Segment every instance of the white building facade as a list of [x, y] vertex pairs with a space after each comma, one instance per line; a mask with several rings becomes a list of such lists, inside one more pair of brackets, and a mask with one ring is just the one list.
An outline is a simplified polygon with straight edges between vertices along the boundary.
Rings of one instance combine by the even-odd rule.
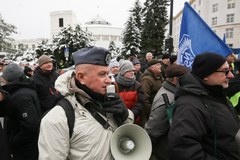
[[78, 23], [77, 21], [77, 17], [75, 13], [71, 10], [66, 10], [64, 11], [54, 11], [50, 13], [50, 28], [51, 38], [54, 34], [55, 35], [61, 31], [61, 29], [70, 25], [71, 26], [75, 26], [73, 25]]
[[[225, 33], [226, 43], [232, 48], [240, 48], [240, 10], [239, 12], [240, 6], [240, 0], [190, 0], [189, 3], [192, 7], [200, 16], [211, 28], [221, 39], [223, 39]], [[180, 11], [173, 19], [173, 30], [174, 50], [177, 51], [178, 49], [178, 45], [180, 33], [181, 24], [182, 16], [182, 11]]]
[[[112, 26], [111, 23], [108, 22], [103, 19], [99, 16], [97, 15], [96, 17], [82, 25], [81, 26], [82, 29], [91, 32], [95, 40], [94, 45], [101, 47], [103, 47], [108, 48], [111, 41], [115, 42], [115, 46], [121, 48], [122, 44], [121, 40], [121, 36], [123, 31], [123, 28], [117, 27]], [[73, 26], [77, 24], [80, 24], [76, 15], [72, 10], [66, 10], [62, 11], [54, 11], [50, 13], [50, 37], [52, 37], [57, 34], [65, 27], [70, 26], [68, 25]], [[24, 49], [25, 50], [35, 50], [39, 43], [40, 43], [44, 40], [47, 40], [47, 38], [38, 38], [36, 39], [23, 39], [12, 42], [11, 47], [14, 50]]]
[[[103, 19], [98, 15], [96, 17], [82, 25], [81, 24], [82, 29], [86, 30], [92, 33], [92, 34], [95, 39], [95, 44], [96, 46], [108, 48], [111, 41], [115, 42], [116, 47], [121, 47], [121, 36], [123, 29], [124, 28], [116, 27], [112, 26], [111, 23], [108, 22]], [[62, 28], [68, 26], [68, 25], [73, 26], [76, 24], [79, 24], [75, 15], [72, 11], [56, 11], [50, 13], [50, 26], [51, 24], [50, 31], [51, 35], [55, 35], [55, 34], [59, 33]]]

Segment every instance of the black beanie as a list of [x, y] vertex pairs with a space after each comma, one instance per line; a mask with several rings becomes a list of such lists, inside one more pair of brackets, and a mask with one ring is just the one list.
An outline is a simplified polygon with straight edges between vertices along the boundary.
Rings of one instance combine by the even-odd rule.
[[216, 53], [206, 52], [201, 54], [200, 54], [196, 56], [193, 62], [192, 67], [192, 73], [196, 75], [197, 76], [202, 79], [210, 75], [223, 65], [226, 61], [226, 58]]

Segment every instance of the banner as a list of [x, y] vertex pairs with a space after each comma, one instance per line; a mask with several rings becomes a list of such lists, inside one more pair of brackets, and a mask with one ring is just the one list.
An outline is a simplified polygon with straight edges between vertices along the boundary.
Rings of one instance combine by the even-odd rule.
[[222, 39], [217, 36], [212, 30], [187, 2], [185, 2], [184, 8], [183, 10], [181, 28], [179, 42], [179, 46], [177, 62], [179, 64], [181, 64], [189, 68], [191, 68], [195, 56], [204, 52], [214, 52], [222, 55], [225, 57], [232, 53], [231, 49], [224, 43]]

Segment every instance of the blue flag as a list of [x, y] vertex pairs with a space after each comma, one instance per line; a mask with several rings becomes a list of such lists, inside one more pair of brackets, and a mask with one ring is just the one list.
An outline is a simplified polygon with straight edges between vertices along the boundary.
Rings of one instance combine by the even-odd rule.
[[189, 68], [191, 68], [195, 56], [204, 52], [214, 52], [220, 54], [225, 57], [232, 53], [231, 49], [224, 43], [222, 39], [217, 36], [212, 30], [187, 2], [185, 2], [182, 18], [181, 28], [179, 42], [179, 46], [177, 62], [179, 64], [181, 64]]

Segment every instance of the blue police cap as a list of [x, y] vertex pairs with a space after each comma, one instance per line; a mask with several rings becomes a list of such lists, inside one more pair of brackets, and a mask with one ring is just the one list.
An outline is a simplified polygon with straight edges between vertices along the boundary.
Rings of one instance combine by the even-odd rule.
[[111, 54], [107, 49], [100, 47], [90, 46], [92, 47], [89, 47], [81, 49], [73, 54], [73, 58], [75, 66], [79, 65], [80, 64], [92, 64], [104, 66], [108, 66], [111, 59]]

